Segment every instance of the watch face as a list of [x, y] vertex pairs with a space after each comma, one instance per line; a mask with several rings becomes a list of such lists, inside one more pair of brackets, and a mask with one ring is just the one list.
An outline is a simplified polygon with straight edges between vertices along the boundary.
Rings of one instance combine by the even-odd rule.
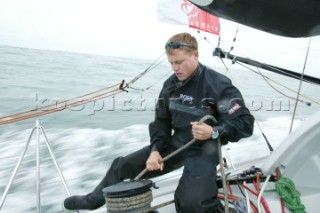
[[219, 132], [218, 131], [214, 131], [212, 134], [212, 138], [215, 139], [217, 139], [219, 136]]

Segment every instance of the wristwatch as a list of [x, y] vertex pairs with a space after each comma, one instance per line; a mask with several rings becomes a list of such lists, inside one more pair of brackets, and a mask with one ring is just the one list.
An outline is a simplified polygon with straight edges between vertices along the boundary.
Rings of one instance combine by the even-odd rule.
[[212, 136], [211, 134], [212, 139], [216, 139], [220, 136], [219, 135], [218, 129], [216, 132], [213, 128]]

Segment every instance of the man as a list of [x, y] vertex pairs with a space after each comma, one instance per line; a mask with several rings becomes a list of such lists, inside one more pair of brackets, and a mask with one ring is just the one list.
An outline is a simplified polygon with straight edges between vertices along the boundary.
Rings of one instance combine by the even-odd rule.
[[[105, 199], [102, 193], [102, 189], [126, 179], [134, 179], [145, 167], [149, 170], [142, 178], [151, 178], [162, 175], [184, 166], [183, 173], [175, 193], [175, 205], [178, 213], [215, 212], [218, 202], [216, 197], [218, 192], [216, 181], [216, 167], [219, 162], [218, 155], [217, 136], [225, 145], [228, 141], [235, 142], [252, 135], [254, 118], [246, 107], [238, 89], [232, 85], [231, 81], [226, 77], [201, 64], [199, 60], [198, 44], [195, 38], [188, 33], [180, 33], [171, 37], [166, 44], [165, 48], [168, 60], [172, 67], [174, 74], [166, 80], [160, 93], [154, 120], [149, 126], [151, 144], [129, 155], [115, 159], [104, 178], [92, 192], [84, 196], [73, 196], [64, 200], [64, 207], [69, 210], [90, 209], [96, 209], [105, 204]], [[182, 146], [194, 138], [198, 141], [177, 155], [165, 162], [161, 163], [162, 158]], [[211, 122], [201, 124], [197, 123], [202, 117], [209, 114], [218, 119], [216, 125]]]

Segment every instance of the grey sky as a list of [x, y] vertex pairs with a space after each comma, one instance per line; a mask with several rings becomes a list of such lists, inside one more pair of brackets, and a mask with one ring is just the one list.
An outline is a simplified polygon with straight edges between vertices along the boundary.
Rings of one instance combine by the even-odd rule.
[[[118, 1], [104, 0], [0, 0], [0, 45], [8, 45], [31, 48], [58, 50], [116, 56], [155, 59], [162, 54], [165, 41], [173, 34], [183, 31], [189, 31], [193, 34], [197, 35], [196, 30], [189, 30], [187, 26], [174, 25], [157, 21], [157, 0]], [[255, 30], [241, 25], [239, 31], [234, 53], [296, 71], [302, 70], [308, 43], [308, 39], [294, 39], [271, 35], [267, 33]], [[310, 53], [306, 73], [320, 76], [318, 71], [320, 54], [320, 36], [312, 38]], [[212, 50], [217, 45], [218, 36], [200, 33], [207, 37], [211, 45], [202, 39], [201, 35], [197, 37], [200, 42], [200, 55], [202, 60], [212, 62]], [[229, 21], [221, 20], [221, 45], [227, 51], [232, 44], [232, 40], [238, 25]]]

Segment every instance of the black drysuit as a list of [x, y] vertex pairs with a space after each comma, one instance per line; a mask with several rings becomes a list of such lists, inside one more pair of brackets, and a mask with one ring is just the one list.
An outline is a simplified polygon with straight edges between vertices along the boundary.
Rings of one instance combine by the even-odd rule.
[[[105, 200], [102, 193], [102, 189], [126, 179], [133, 179], [145, 168], [147, 160], [151, 151], [158, 150], [163, 158], [164, 157], [188, 142], [193, 139], [190, 122], [194, 121], [198, 121], [204, 116], [209, 114], [214, 116], [218, 120], [217, 124], [207, 123], [213, 125], [215, 130], [219, 131], [220, 137], [224, 145], [229, 142], [236, 142], [245, 137], [251, 136], [253, 131], [254, 118], [246, 107], [241, 94], [237, 88], [233, 86], [230, 80], [224, 76], [199, 63], [198, 67], [194, 75], [182, 82], [177, 79], [175, 75], [170, 76], [164, 84], [160, 94], [155, 113], [155, 119], [149, 126], [151, 144], [135, 152], [124, 157], [120, 157], [114, 160], [106, 175], [93, 192], [86, 195], [83, 201], [84, 208], [95, 209], [105, 204]], [[197, 141], [192, 145], [177, 155], [165, 162], [165, 166], [163, 171], [157, 171], [147, 172], [143, 178], [152, 178], [167, 173], [184, 166], [183, 174], [175, 193], [175, 203], [177, 212], [181, 213], [208, 212], [215, 212], [217, 201], [216, 197], [218, 192], [216, 181], [216, 167], [219, 163], [218, 156], [218, 148], [215, 140], [210, 139], [206, 141]]]

